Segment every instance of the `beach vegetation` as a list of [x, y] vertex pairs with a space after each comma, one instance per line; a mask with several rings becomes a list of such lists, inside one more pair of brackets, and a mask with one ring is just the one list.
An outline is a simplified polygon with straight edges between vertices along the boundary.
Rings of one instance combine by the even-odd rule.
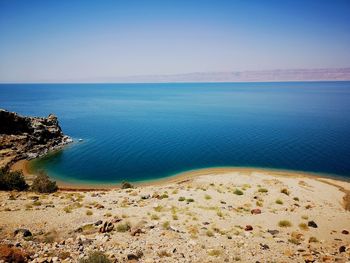
[[34, 206], [38, 206], [42, 205], [41, 201], [37, 200], [36, 199], [33, 203]]
[[243, 191], [237, 188], [236, 188], [234, 192], [233, 193], [237, 195], [243, 195], [244, 194]]
[[154, 206], [154, 210], [157, 212], [161, 212], [163, 210], [163, 206], [159, 205], [158, 204], [155, 208]]
[[209, 249], [211, 250], [207, 250], [209, 251], [207, 252], [209, 256], [213, 256], [217, 257], [221, 255], [221, 250], [217, 249]]
[[299, 226], [300, 229], [304, 230], [308, 230], [309, 228], [307, 224], [305, 223], [300, 223]]
[[305, 220], [308, 220], [310, 218], [306, 215], [302, 215], [301, 218]]
[[299, 198], [298, 197], [294, 197], [293, 200], [298, 202], [299, 200]]
[[167, 193], [163, 193], [160, 197], [160, 199], [168, 198], [169, 197]]
[[264, 188], [259, 188], [258, 191], [260, 193], [267, 193], [268, 191], [268, 189]]
[[178, 200], [179, 201], [181, 202], [186, 200], [186, 198], [184, 197], [179, 197]]
[[276, 204], [283, 205], [283, 201], [281, 199], [277, 199], [275, 202]]
[[94, 251], [96, 252], [91, 252], [85, 260], [85, 258], [81, 259], [80, 259], [79, 263], [111, 263], [111, 262], [105, 254], [99, 251]]
[[7, 168], [3, 168], [1, 169], [0, 170], [0, 190], [4, 190], [9, 191], [14, 190], [21, 191], [26, 190], [28, 189], [28, 185], [25, 181], [23, 174], [21, 171], [11, 171]]
[[193, 198], [189, 198], [185, 200], [189, 203], [194, 202], [194, 199]]
[[309, 239], [309, 243], [318, 243], [319, 242], [317, 238], [313, 236], [312, 235]]
[[41, 170], [34, 180], [31, 186], [31, 190], [32, 190], [39, 193], [52, 193], [57, 191], [58, 189], [58, 188], [55, 181], [51, 181], [46, 173], [42, 171]]
[[91, 210], [87, 210], [86, 213], [86, 215], [90, 216], [93, 215], [93, 211]]
[[207, 236], [209, 237], [213, 237], [214, 235], [214, 234], [211, 230], [207, 230], [206, 233]]
[[121, 189], [125, 189], [134, 188], [134, 186], [130, 183], [125, 181], [121, 183]]
[[126, 223], [122, 223], [118, 224], [116, 228], [117, 232], [126, 232], [130, 230], [131, 226], [129, 222], [124, 222]]
[[262, 207], [263, 207], [263, 201], [259, 200], [257, 200], [256, 203], [257, 206]]
[[178, 216], [175, 214], [172, 215], [173, 220], [178, 220]]
[[152, 214], [151, 216], [151, 220], [159, 220], [159, 216], [156, 214]]
[[213, 198], [209, 195], [207, 194], [203, 197], [207, 200], [209, 200]]
[[282, 220], [278, 222], [278, 226], [283, 227], [291, 227], [292, 225], [292, 223], [290, 221], [286, 220]]
[[162, 225], [163, 229], [168, 230], [170, 227], [170, 222], [169, 221], [165, 221], [165, 223], [164, 221]]

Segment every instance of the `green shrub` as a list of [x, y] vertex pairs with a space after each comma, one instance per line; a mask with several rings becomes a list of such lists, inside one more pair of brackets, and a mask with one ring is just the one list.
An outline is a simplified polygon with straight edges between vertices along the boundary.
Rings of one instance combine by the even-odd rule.
[[241, 190], [236, 188], [234, 192], [233, 193], [237, 195], [243, 195], [244, 194], [242, 190], [241, 192]]
[[26, 183], [22, 172], [20, 171], [15, 171], [13, 172], [6, 168], [2, 168], [1, 170], [0, 168], [0, 190], [13, 190], [22, 191], [27, 189], [28, 187], [27, 183]]
[[292, 225], [290, 221], [286, 220], [283, 220], [279, 221], [278, 225], [281, 227], [291, 227]]
[[106, 255], [101, 252], [97, 251], [90, 253], [87, 259], [82, 259], [78, 262], [81, 263], [111, 263], [111, 262]]
[[260, 188], [259, 187], [258, 192], [262, 193], [266, 193], [269, 191], [265, 188]]
[[184, 197], [180, 197], [179, 196], [178, 201], [182, 202], [180, 201], [185, 201], [187, 199]]
[[32, 186], [31, 184], [31, 189], [36, 192], [41, 193], [52, 193], [57, 191], [58, 189], [58, 188], [55, 181], [51, 181], [46, 173], [42, 171], [41, 170], [34, 180]]
[[276, 202], [276, 204], [282, 205], [283, 203], [284, 202], [280, 199], [278, 199], [274, 202]]
[[124, 222], [126, 223], [121, 223], [117, 225], [117, 232], [125, 232], [129, 231], [131, 227], [129, 222]]
[[127, 182], [123, 181], [125, 182], [122, 182], [121, 187], [123, 189], [134, 188], [134, 187], [131, 183]]

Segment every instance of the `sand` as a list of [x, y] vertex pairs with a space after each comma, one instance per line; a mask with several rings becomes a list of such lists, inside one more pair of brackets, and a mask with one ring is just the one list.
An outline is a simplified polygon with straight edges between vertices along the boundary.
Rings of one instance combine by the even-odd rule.
[[[87, 191], [76, 188], [74, 192], [63, 189], [53, 194], [48, 195], [25, 192], [18, 193], [0, 192], [1, 244], [19, 244], [22, 251], [31, 254], [30, 259], [37, 263], [43, 260], [52, 261], [76, 262], [81, 258], [86, 257], [91, 251], [102, 250], [112, 261], [125, 262], [135, 257], [140, 262], [320, 262], [348, 262], [350, 257], [350, 224], [349, 197], [350, 183], [329, 178], [318, 177], [306, 174], [282, 171], [253, 169], [216, 168], [190, 172], [155, 182], [138, 183], [134, 189], [125, 189], [113, 188]], [[100, 220], [113, 223], [114, 228], [111, 232], [99, 233], [100, 226], [93, 225]], [[31, 240], [26, 240], [19, 234], [14, 237], [13, 232], [19, 228], [25, 228], [32, 232]]]

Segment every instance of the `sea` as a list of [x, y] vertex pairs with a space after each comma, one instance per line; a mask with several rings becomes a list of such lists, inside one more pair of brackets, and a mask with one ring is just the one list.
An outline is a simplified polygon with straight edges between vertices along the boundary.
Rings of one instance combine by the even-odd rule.
[[335, 82], [204, 83], [161, 83], [127, 84], [0, 84], [0, 108], [31, 116], [46, 116], [52, 113], [57, 115], [64, 133], [72, 137], [74, 142], [63, 149], [36, 160], [30, 161], [30, 169], [34, 172], [44, 169], [52, 178], [70, 183], [86, 183], [93, 184], [147, 181], [162, 178], [197, 169], [217, 167], [241, 167], [275, 169], [310, 172], [333, 177], [350, 178], [350, 82], [341, 81]]

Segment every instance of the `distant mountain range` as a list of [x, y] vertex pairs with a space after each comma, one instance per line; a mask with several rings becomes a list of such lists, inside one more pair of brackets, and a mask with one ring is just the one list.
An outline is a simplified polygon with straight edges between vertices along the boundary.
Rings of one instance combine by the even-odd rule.
[[321, 69], [286, 69], [274, 70], [252, 71], [241, 71], [219, 72], [199, 72], [180, 74], [156, 75], [139, 75], [116, 78], [111, 78], [109, 82], [260, 82], [293, 81], [335, 81], [350, 80], [350, 68], [325, 68]]

